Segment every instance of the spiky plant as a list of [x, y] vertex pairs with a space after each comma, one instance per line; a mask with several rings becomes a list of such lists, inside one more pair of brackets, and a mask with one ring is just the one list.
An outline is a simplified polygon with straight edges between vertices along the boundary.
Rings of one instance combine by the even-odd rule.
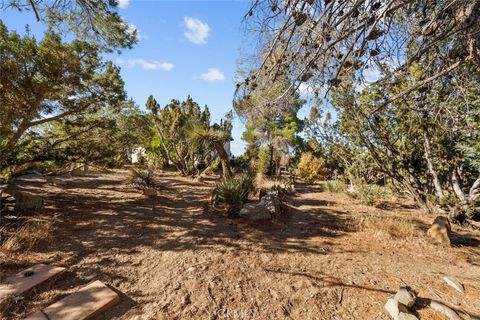
[[243, 202], [245, 202], [248, 200], [248, 196], [250, 192], [254, 190], [254, 179], [252, 174], [247, 172], [240, 175], [236, 177], [232, 177], [224, 178], [219, 182], [215, 188], [212, 193], [212, 202], [216, 205], [221, 205], [225, 207], [229, 213], [234, 213], [238, 211], [241, 207]]

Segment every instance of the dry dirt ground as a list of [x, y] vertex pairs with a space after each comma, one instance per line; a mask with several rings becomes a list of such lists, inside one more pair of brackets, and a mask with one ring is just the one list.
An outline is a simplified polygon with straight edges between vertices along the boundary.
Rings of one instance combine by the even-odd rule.
[[[68, 272], [1, 311], [0, 316], [6, 319], [22, 319], [26, 314], [40, 309], [75, 291], [77, 287], [98, 279], [109, 285], [121, 295], [121, 303], [102, 315], [102, 319], [389, 319], [383, 308], [385, 301], [403, 284], [408, 284], [418, 291], [420, 298], [417, 311], [421, 319], [442, 319], [425, 306], [427, 299], [441, 300], [457, 310], [467, 312], [474, 316], [480, 316], [480, 234], [473, 231], [455, 229], [452, 248], [445, 249], [426, 238], [424, 234], [433, 218], [404, 201], [385, 203], [378, 208], [365, 206], [345, 195], [322, 192], [317, 187], [297, 186], [298, 193], [290, 198], [290, 212], [278, 220], [255, 223], [221, 215], [208, 209], [210, 191], [215, 182], [212, 178], [201, 183], [169, 173], [159, 174], [160, 194], [156, 199], [148, 199], [126, 184], [127, 171], [118, 172], [66, 179], [67, 185], [60, 187], [51, 186], [42, 178], [25, 178], [22, 184], [27, 188], [46, 197], [45, 215], [58, 214], [52, 240], [24, 253], [0, 253], [0, 277], [4, 278], [38, 262], [67, 267]], [[441, 281], [443, 275], [454, 277], [465, 284], [466, 294], [458, 293]], [[396, 230], [390, 223], [399, 217], [407, 224]], [[378, 223], [358, 227], [358, 221], [365, 217]]]

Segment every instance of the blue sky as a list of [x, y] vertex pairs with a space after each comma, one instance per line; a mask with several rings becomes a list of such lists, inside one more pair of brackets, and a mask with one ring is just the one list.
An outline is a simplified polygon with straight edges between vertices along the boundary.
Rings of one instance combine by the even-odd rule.
[[[248, 10], [250, 2], [246, 0], [240, 1], [168, 1], [120, 0], [119, 12], [132, 27], [138, 30], [140, 38], [138, 43], [132, 50], [124, 50], [119, 54], [111, 54], [104, 56], [120, 65], [127, 93], [142, 109], [148, 97], [151, 93], [162, 106], [174, 98], [182, 101], [190, 94], [201, 106], [208, 104], [214, 121], [219, 121], [232, 107], [232, 100], [235, 87], [234, 78], [238, 60], [240, 56], [240, 50], [246, 51], [251, 50], [241, 23], [244, 15]], [[35, 20], [32, 12], [19, 13], [11, 10], [0, 12], [0, 17], [10, 30], [16, 30], [20, 33], [24, 33], [25, 25], [29, 24], [33, 34], [40, 38], [45, 28]], [[236, 118], [233, 133], [232, 152], [236, 155], [243, 154], [244, 144], [241, 140], [242, 124]]]

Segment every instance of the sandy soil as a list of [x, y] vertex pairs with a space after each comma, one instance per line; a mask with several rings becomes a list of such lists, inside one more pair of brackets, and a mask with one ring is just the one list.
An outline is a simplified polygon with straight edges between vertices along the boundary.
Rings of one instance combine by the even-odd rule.
[[[160, 174], [160, 195], [155, 199], [148, 199], [126, 184], [126, 171], [67, 179], [67, 186], [57, 187], [46, 184], [43, 178], [24, 179], [22, 185], [45, 196], [47, 205], [45, 215], [59, 214], [53, 240], [27, 253], [0, 254], [0, 279], [36, 263], [46, 263], [68, 267], [68, 272], [0, 312], [3, 319], [20, 319], [32, 312], [40, 309], [75, 291], [77, 287], [97, 279], [109, 285], [121, 295], [121, 303], [99, 318], [108, 319], [389, 319], [383, 308], [386, 299], [405, 283], [417, 290], [420, 296], [418, 314], [421, 319], [443, 319], [424, 306], [428, 299], [440, 300], [457, 309], [478, 317], [480, 313], [480, 234], [472, 231], [455, 229], [452, 248], [445, 249], [433, 243], [423, 235], [434, 217], [425, 214], [408, 203], [385, 203], [379, 208], [365, 206], [344, 195], [321, 192], [314, 187], [299, 186], [297, 195], [291, 197], [289, 214], [279, 220], [258, 223], [222, 216], [208, 209], [210, 192], [215, 180], [209, 179], [201, 183], [169, 173]], [[418, 236], [406, 239], [390, 236], [376, 230], [355, 228], [355, 220], [368, 215], [383, 218], [392, 216], [404, 218], [414, 223]], [[466, 294], [458, 293], [441, 281], [443, 275], [453, 276], [465, 284]]]

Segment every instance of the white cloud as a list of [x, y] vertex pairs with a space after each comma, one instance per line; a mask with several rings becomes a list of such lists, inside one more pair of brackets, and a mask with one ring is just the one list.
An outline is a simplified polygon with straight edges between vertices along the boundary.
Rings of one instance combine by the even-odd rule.
[[224, 75], [219, 69], [215, 68], [210, 68], [209, 67], [208, 72], [201, 74], [201, 78], [202, 80], [210, 82], [221, 81], [225, 80], [225, 76]]
[[118, 0], [118, 7], [123, 9], [127, 7], [129, 4], [130, 0]]
[[126, 60], [122, 59], [117, 59], [117, 63], [120, 65], [124, 65], [128, 68], [135, 68], [133, 67], [139, 66], [143, 69], [149, 71], [154, 70], [158, 70], [169, 71], [173, 69], [174, 65], [170, 63], [164, 62], [153, 61], [149, 61], [142, 59], [130, 59]]
[[197, 44], [207, 44], [207, 39], [211, 30], [207, 23], [203, 22], [196, 18], [185, 16], [184, 19], [184, 23], [186, 30], [184, 32], [185, 37], [191, 42]]

